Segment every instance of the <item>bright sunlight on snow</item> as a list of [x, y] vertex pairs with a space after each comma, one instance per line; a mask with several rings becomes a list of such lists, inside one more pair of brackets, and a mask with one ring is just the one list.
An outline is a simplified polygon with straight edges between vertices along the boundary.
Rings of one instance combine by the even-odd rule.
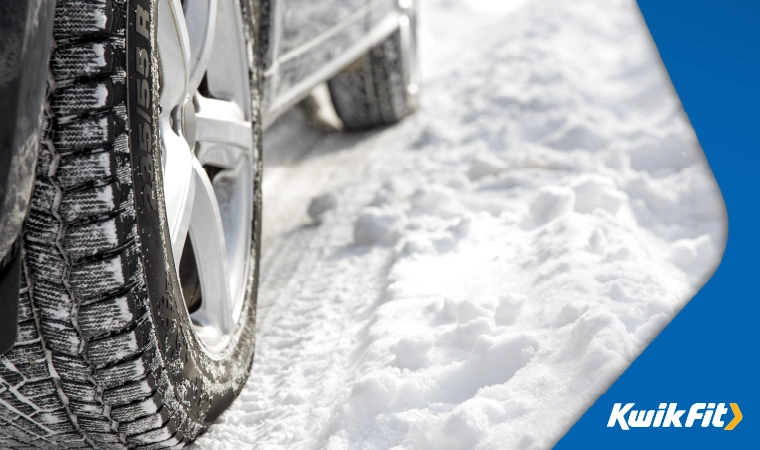
[[268, 165], [265, 183], [265, 222], [256, 355], [249, 383], [233, 406], [194, 446], [203, 449], [526, 449], [550, 447], [668, 323], [712, 273], [723, 251], [726, 232], [725, 206], [694, 135], [632, 0], [524, 1], [422, 0], [423, 94], [420, 112], [394, 128], [367, 134], [324, 133], [306, 125], [300, 111], [289, 112], [265, 137]]

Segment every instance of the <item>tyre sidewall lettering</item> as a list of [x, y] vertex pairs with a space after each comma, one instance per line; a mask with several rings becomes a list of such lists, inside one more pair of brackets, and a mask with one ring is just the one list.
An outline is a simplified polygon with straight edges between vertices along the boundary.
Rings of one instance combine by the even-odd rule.
[[150, 0], [132, 0], [128, 13], [127, 45], [128, 49], [127, 71], [129, 80], [128, 86], [135, 86], [134, 90], [129, 97], [131, 101], [130, 110], [135, 109], [135, 114], [130, 114], [131, 130], [130, 134], [131, 142], [138, 145], [130, 145], [133, 158], [138, 160], [138, 176], [134, 177], [141, 207], [154, 212], [158, 210], [158, 206], [153, 187], [153, 182], [155, 178], [153, 158], [151, 154], [155, 135], [151, 94], [151, 86], [153, 82], [153, 77], [150, 53], [153, 46], [150, 34], [154, 25], [151, 15], [152, 7]]
[[[167, 262], [172, 260], [170, 241], [167, 231], [161, 227], [160, 205], [157, 200], [157, 188], [162, 180], [156, 169], [160, 155], [160, 146], [155, 107], [158, 103], [156, 93], [157, 60], [154, 56], [155, 45], [154, 38], [157, 8], [154, 0], [131, 0], [128, 11], [127, 48], [128, 106], [130, 126], [130, 144], [137, 219], [142, 249], [142, 255], [148, 291], [151, 299], [151, 312], [155, 326], [158, 347], [162, 350], [166, 371], [176, 388], [189, 380], [193, 380], [192, 385], [205, 385], [206, 378], [198, 374], [197, 366], [180, 324], [183, 320], [178, 309], [177, 283]], [[204, 423], [205, 412], [200, 406], [204, 403], [198, 402], [188, 405], [185, 398], [186, 411], [193, 420]], [[156, 250], [164, 246], [166, 252]]]

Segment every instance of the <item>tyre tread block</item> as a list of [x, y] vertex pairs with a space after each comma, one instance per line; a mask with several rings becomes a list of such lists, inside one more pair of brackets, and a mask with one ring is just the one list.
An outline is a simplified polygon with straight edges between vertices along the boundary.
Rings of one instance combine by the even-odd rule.
[[117, 48], [115, 44], [105, 39], [100, 41], [84, 41], [61, 46], [55, 49], [50, 62], [51, 70], [56, 80], [64, 80], [90, 78], [111, 73], [119, 73], [119, 67], [123, 65], [123, 55], [121, 50]]

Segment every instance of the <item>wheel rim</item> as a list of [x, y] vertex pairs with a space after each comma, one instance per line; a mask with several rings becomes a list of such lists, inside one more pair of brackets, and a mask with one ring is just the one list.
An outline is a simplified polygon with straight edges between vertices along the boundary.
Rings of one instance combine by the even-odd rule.
[[405, 75], [405, 80], [408, 94], [413, 98], [417, 98], [419, 92], [420, 80], [418, 57], [417, 26], [417, 17], [418, 13], [417, 0], [399, 0], [399, 6], [401, 14], [400, 19], [400, 27], [404, 58], [406, 59], [405, 65], [408, 69]]
[[162, 150], [162, 165], [166, 214], [175, 266], [178, 272], [185, 302], [197, 336], [208, 350], [215, 354], [225, 349], [236, 329], [246, 294], [246, 284], [251, 263], [251, 230], [253, 215], [254, 144], [247, 51], [244, 26], [239, 1], [232, 0], [159, 0], [158, 21], [158, 48], [160, 61], [159, 122]]

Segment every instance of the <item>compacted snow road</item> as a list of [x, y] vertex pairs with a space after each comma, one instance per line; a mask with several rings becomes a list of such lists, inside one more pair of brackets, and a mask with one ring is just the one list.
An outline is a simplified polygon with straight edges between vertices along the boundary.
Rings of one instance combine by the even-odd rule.
[[424, 94], [420, 113], [395, 127], [369, 134], [323, 133], [307, 125], [300, 110], [289, 112], [266, 136], [265, 214], [256, 357], [248, 384], [235, 404], [194, 446], [203, 449], [470, 449], [545, 448], [551, 446], [674, 316], [715, 269], [723, 250], [726, 230], [724, 203], [632, 0], [526, 1], [422, 0]]

